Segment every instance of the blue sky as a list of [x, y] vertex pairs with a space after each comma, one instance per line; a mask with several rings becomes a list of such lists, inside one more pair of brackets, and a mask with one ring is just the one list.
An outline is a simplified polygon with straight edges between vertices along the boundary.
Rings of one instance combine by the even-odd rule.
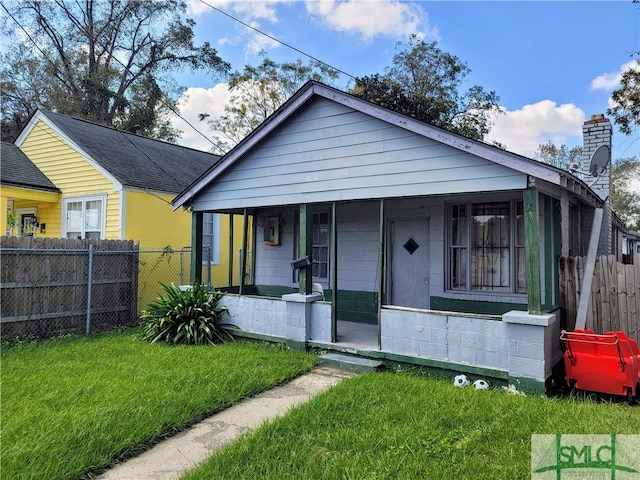
[[[570, 146], [581, 145], [581, 125], [591, 114], [604, 113], [611, 104], [610, 95], [619, 82], [619, 74], [632, 60], [632, 53], [640, 49], [640, 5], [627, 1], [494, 1], [473, 1], [402, 2], [389, 0], [346, 1], [265, 1], [188, 0], [189, 16], [196, 21], [197, 42], [209, 41], [234, 69], [241, 70], [247, 64], [258, 64], [257, 52], [264, 48], [268, 57], [278, 61], [308, 60], [304, 55], [255, 32], [212, 8], [213, 6], [249, 24], [298, 49], [354, 76], [382, 73], [391, 63], [396, 41], [406, 41], [412, 33], [420, 34], [428, 41], [437, 40], [440, 48], [457, 56], [471, 68], [467, 87], [476, 84], [499, 93], [505, 114], [500, 116], [487, 139], [500, 141], [512, 151], [532, 157], [537, 146], [549, 140]], [[183, 116], [207, 134], [207, 126], [196, 121], [198, 113], [220, 114], [229, 94], [224, 84], [202, 75], [183, 74], [177, 81], [190, 89], [182, 108]], [[637, 156], [640, 149], [640, 133], [637, 129], [631, 136], [621, 135], [614, 126], [614, 158]], [[204, 149], [211, 147], [188, 126], [176, 124], [184, 131], [182, 144]], [[337, 86], [347, 89], [349, 77], [343, 76]]]

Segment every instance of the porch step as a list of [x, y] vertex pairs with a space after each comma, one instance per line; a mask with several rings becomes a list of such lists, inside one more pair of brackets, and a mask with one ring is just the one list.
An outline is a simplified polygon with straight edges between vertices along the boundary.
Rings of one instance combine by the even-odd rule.
[[326, 365], [341, 369], [359, 373], [381, 370], [385, 368], [385, 364], [382, 362], [365, 358], [335, 353], [330, 353], [319, 356], [320, 363]]

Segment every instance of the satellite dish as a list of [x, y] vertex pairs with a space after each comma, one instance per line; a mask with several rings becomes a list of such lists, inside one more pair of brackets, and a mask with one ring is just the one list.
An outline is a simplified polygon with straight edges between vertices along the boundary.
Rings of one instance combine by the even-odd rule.
[[589, 164], [589, 171], [592, 177], [597, 177], [603, 173], [609, 161], [610, 153], [610, 148], [606, 145], [601, 145], [595, 150], [591, 156]]

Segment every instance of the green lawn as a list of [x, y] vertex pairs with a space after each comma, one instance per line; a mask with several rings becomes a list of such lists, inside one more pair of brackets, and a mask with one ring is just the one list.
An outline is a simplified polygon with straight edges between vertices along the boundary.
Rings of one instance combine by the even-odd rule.
[[214, 455], [202, 466], [186, 475], [183, 480], [236, 479], [439, 479], [530, 479], [530, 443], [532, 433], [640, 433], [640, 407], [630, 407], [623, 403], [601, 403], [583, 399], [512, 395], [500, 390], [477, 391], [472, 388], [458, 389], [449, 381], [404, 373], [373, 373], [347, 380], [276, 421], [264, 426]]
[[194, 347], [151, 344], [139, 339], [131, 331], [87, 337], [70, 337], [3, 348], [1, 356], [1, 435], [0, 470], [2, 479], [74, 479], [104, 469], [119, 459], [134, 455], [150, 445], [217, 411], [237, 402], [243, 398], [282, 382], [312, 368], [316, 357], [272, 346], [239, 342], [226, 345]]

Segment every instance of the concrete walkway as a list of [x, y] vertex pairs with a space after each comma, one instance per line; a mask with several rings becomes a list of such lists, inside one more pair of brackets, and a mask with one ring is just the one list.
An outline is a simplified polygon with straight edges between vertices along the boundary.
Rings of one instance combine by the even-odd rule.
[[183, 432], [157, 445], [139, 456], [117, 465], [99, 477], [98, 480], [165, 480], [178, 478], [186, 471], [205, 460], [216, 450], [233, 441], [239, 436], [260, 426], [266, 421], [281, 416], [291, 408], [306, 401], [336, 384], [343, 378], [353, 376], [353, 373], [324, 366], [320, 366], [308, 374], [303, 375], [284, 385], [276, 387], [244, 401], [207, 419]]

